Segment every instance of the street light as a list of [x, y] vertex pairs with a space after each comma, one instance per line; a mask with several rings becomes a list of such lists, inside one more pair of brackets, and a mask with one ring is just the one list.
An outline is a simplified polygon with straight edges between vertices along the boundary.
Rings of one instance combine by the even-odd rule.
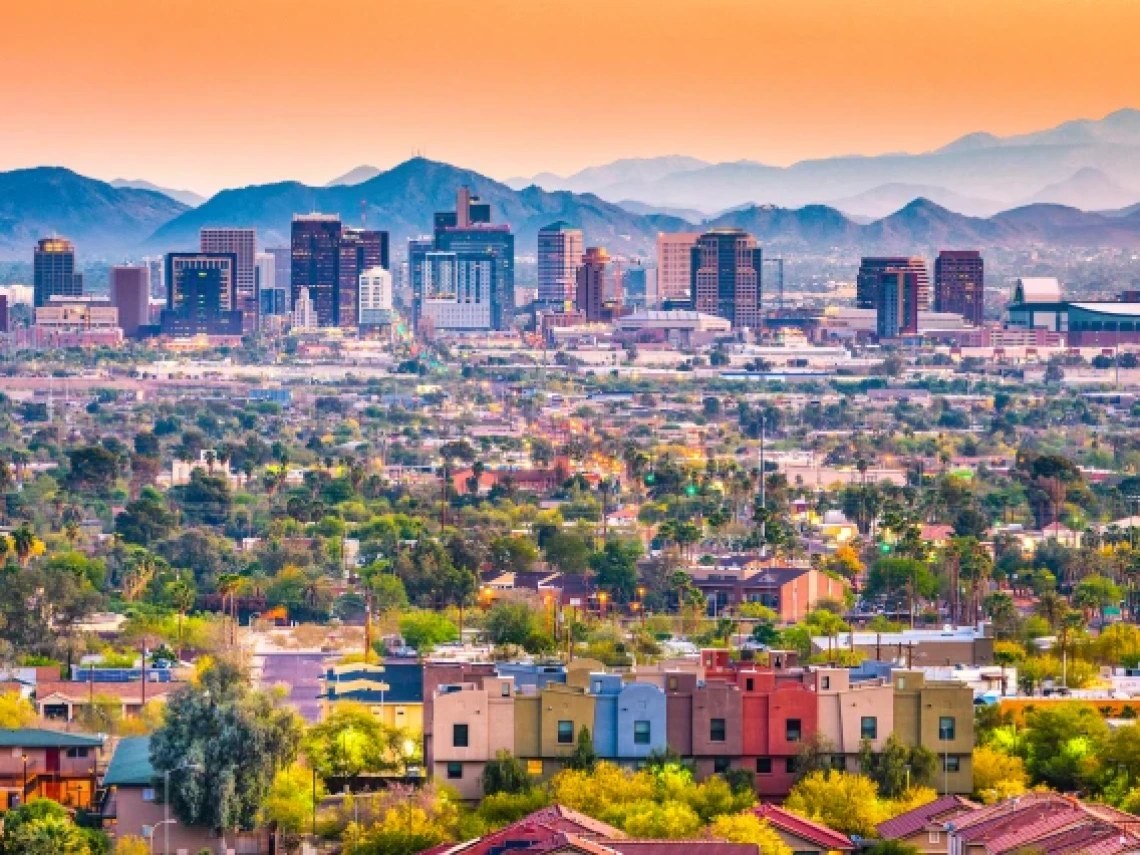
[[149, 843], [149, 850], [153, 855], [154, 849], [154, 840], [157, 835], [155, 833], [160, 826], [165, 826], [164, 831], [165, 838], [164, 843], [164, 853], [168, 846], [168, 834], [169, 826], [176, 821], [172, 819], [165, 819], [155, 824], [152, 828]]
[[[170, 818], [170, 777], [172, 773], [185, 770], [191, 770], [199, 772], [203, 770], [202, 764], [190, 763], [185, 763], [177, 767], [164, 771], [164, 820], [154, 827], [157, 828], [159, 824], [165, 826], [164, 833], [163, 855], [169, 855], [169, 827], [176, 821]], [[151, 842], [151, 850], [153, 853], [153, 844], [154, 836], [152, 831]]]

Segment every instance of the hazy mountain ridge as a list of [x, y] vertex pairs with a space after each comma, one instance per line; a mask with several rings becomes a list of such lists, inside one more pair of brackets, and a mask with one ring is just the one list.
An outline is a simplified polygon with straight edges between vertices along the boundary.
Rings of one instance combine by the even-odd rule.
[[165, 188], [148, 181], [139, 179], [115, 179], [108, 183], [113, 187], [120, 189], [131, 189], [146, 190], [160, 193], [191, 208], [196, 207], [205, 202], [207, 198], [193, 191]]

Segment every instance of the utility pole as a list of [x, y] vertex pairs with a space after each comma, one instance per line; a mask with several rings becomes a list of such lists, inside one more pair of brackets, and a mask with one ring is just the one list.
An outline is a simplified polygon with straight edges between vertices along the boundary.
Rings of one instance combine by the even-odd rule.
[[766, 554], [766, 484], [765, 461], [766, 417], [766, 413], [761, 413], [759, 459], [759, 478], [760, 502], [762, 514], [760, 525], [760, 555], [763, 559]]

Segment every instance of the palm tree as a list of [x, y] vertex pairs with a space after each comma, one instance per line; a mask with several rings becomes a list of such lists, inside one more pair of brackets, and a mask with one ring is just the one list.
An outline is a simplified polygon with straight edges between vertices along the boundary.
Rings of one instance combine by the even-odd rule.
[[1035, 610], [1036, 614], [1047, 621], [1051, 629], [1055, 630], [1068, 609], [1068, 605], [1060, 595], [1054, 591], [1046, 591], [1040, 595]]
[[81, 534], [81, 530], [78, 524], [74, 521], [69, 521], [64, 524], [63, 533], [68, 542], [71, 549], [73, 549]]
[[183, 620], [186, 614], [194, 605], [196, 598], [195, 590], [185, 581], [179, 578], [168, 587], [167, 594], [172, 606], [176, 609], [178, 615], [177, 628], [177, 648], [176, 653], [177, 657], [181, 662]]
[[226, 603], [227, 597], [232, 605], [234, 625], [231, 630], [231, 644], [236, 643], [236, 624], [237, 620], [236, 595], [242, 584], [242, 577], [237, 574], [230, 573], [220, 577], [217, 584], [217, 590], [222, 598], [222, 612], [224, 621], [227, 614]]
[[10, 534], [13, 549], [21, 566], [26, 566], [28, 560], [35, 548], [36, 540], [35, 534], [28, 524], [26, 522]]

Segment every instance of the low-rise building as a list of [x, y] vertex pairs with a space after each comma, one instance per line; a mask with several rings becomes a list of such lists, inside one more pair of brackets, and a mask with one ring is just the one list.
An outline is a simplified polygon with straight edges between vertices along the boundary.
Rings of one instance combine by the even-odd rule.
[[49, 798], [71, 808], [90, 808], [97, 787], [98, 763], [104, 744], [104, 737], [68, 733], [35, 728], [0, 729], [0, 790], [4, 795], [6, 809], [36, 798]]

